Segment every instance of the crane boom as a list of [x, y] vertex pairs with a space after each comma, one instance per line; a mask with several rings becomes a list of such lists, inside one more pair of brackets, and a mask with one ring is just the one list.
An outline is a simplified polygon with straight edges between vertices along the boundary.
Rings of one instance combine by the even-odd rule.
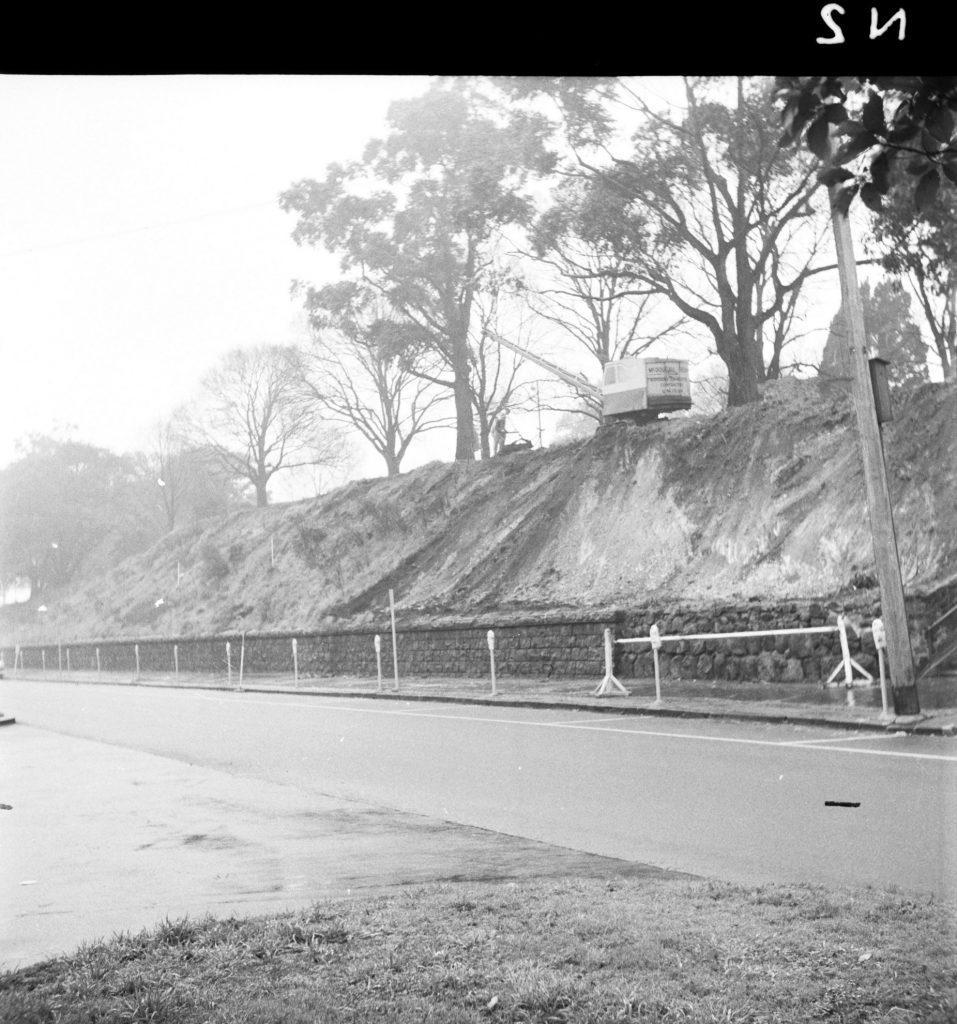
[[581, 374], [573, 373], [491, 331], [489, 335], [496, 343], [521, 355], [569, 384], [590, 404], [600, 410], [602, 420], [628, 420], [637, 423], [646, 423], [658, 418], [659, 414], [691, 409], [692, 404], [687, 360], [676, 359], [628, 357], [604, 363], [602, 386], [596, 386]]
[[504, 338], [493, 331], [488, 331], [489, 336], [500, 345], [519, 353], [530, 361], [552, 373], [576, 389], [581, 393], [600, 402], [602, 398], [602, 390], [582, 375], [565, 370], [540, 356]]

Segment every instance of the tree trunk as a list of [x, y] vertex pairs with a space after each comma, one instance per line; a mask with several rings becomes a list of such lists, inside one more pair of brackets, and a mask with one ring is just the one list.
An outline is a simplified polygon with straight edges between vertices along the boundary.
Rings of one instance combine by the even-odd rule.
[[946, 326], [946, 332], [943, 343], [940, 347], [940, 355], [944, 379], [949, 381], [957, 380], [957, 282], [955, 282], [949, 293], [942, 321]]
[[492, 424], [486, 411], [479, 411], [478, 422], [479, 438], [478, 438], [481, 455], [481, 460], [488, 460], [492, 455], [492, 448], [490, 439]]
[[256, 480], [254, 483], [256, 494], [256, 501], [257, 507], [268, 507], [268, 497], [266, 480]]
[[758, 386], [763, 380], [763, 368], [755, 365], [746, 348], [737, 337], [726, 340], [719, 348], [719, 355], [728, 369], [728, 408], [760, 401]]
[[455, 339], [453, 366], [453, 390], [456, 419], [456, 442], [455, 461], [473, 461], [475, 445], [472, 411], [472, 395], [469, 374], [467, 335]]
[[387, 468], [387, 476], [391, 478], [400, 474], [400, 458], [391, 450], [382, 452]]

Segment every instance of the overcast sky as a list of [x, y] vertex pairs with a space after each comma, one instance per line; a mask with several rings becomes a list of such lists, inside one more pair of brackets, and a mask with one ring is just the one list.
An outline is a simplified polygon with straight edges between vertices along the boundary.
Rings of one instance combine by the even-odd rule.
[[75, 424], [77, 438], [121, 452], [146, 445], [150, 425], [188, 397], [204, 371], [230, 348], [298, 340], [298, 304], [288, 294], [293, 278], [316, 280], [334, 271], [334, 261], [316, 250], [298, 248], [289, 237], [296, 218], [279, 210], [277, 196], [296, 179], [321, 176], [328, 162], [359, 157], [367, 140], [384, 132], [386, 111], [393, 100], [423, 93], [429, 80], [412, 76], [190, 76], [140, 77], [0, 76], [0, 351], [0, 467], [15, 457], [15, 438], [32, 432], [49, 433], [59, 424]]
[[[415, 76], [28, 76], [0, 75], [0, 226], [0, 468], [16, 457], [15, 440], [30, 433], [52, 433], [74, 424], [76, 438], [120, 452], [147, 447], [151, 426], [189, 398], [203, 374], [230, 348], [303, 340], [300, 305], [289, 293], [293, 278], [318, 282], [336, 276], [335, 260], [320, 250], [296, 247], [290, 237], [296, 217], [278, 209], [278, 194], [299, 178], [321, 176], [329, 162], [359, 158], [367, 140], [385, 132], [385, 115], [392, 100], [422, 94], [429, 79]], [[650, 99], [664, 100], [675, 80], [641, 79]], [[838, 300], [817, 302], [819, 345]], [[360, 446], [362, 476], [382, 473], [381, 459]], [[427, 457], [452, 457], [451, 442]], [[833, 292], [834, 284], [818, 278], [813, 288]]]

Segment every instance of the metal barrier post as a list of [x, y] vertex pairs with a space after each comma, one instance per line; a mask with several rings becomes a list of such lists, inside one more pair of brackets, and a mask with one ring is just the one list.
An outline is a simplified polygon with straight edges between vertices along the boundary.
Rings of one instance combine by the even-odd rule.
[[374, 646], [376, 655], [378, 684], [377, 685], [377, 692], [382, 692], [383, 688], [382, 666], [381, 657], [381, 638], [379, 634], [374, 635]]
[[593, 696], [604, 696], [616, 690], [628, 696], [628, 691], [613, 674], [613, 643], [611, 628], [605, 628], [604, 633], [605, 674], [601, 683], [593, 692]]
[[67, 673], [69, 676], [72, 672], [71, 665], [70, 649], [68, 646], [66, 649]]
[[651, 625], [649, 634], [651, 639], [651, 644], [653, 656], [655, 679], [656, 698], [653, 704], [656, 707], [661, 705], [662, 701], [661, 693], [660, 676], [659, 656], [658, 652], [662, 644], [659, 630], [656, 623]]
[[497, 695], [496, 680], [495, 649], [495, 636], [494, 631], [490, 629], [487, 633], [487, 642], [490, 656], [491, 678], [492, 687], [491, 691], [492, 695]]
[[226, 643], [227, 676], [227, 683], [228, 687], [231, 687], [231, 646], [229, 640]]
[[174, 643], [173, 648], [174, 674], [174, 679], [178, 682], [179, 669], [178, 648], [178, 644]]
[[241, 643], [240, 664], [239, 668], [238, 687], [239, 691], [242, 691], [242, 687], [244, 668], [245, 637], [245, 632], [242, 633]]
[[46, 670], [45, 659], [45, 648], [41, 648], [41, 667], [44, 674]]
[[100, 681], [101, 671], [101, 665], [100, 650], [98, 646], [95, 650], [96, 664], [97, 680]]
[[395, 615], [394, 590], [390, 589], [389, 593], [392, 641], [393, 664], [394, 670], [394, 687], [395, 691], [399, 691], [399, 680], [397, 654], [397, 645]]
[[63, 670], [62, 657], [62, 646], [60, 641], [58, 639], [57, 643], [58, 651], [58, 673], [60, 678], [62, 679]]
[[844, 615], [838, 615], [838, 626], [845, 680], [846, 696], [846, 704], [853, 707], [855, 703], [853, 691], [853, 672], [847, 636], [845, 619]]
[[135, 670], [134, 681], [139, 681], [140, 675], [140, 665], [139, 644], [134, 645], [135, 661]]
[[894, 713], [890, 711], [889, 706], [885, 670], [884, 652], [887, 646], [885, 630], [881, 618], [875, 618], [872, 623], [872, 629], [874, 642], [877, 649], [879, 669], [882, 705], [882, 710], [878, 719], [883, 722], [892, 722], [895, 718]]
[[[837, 616], [837, 626], [830, 628], [838, 630], [841, 646], [842, 658], [823, 685], [826, 687], [832, 684], [843, 669], [845, 677], [845, 686], [848, 691], [848, 705], [854, 705], [853, 696], [850, 691], [854, 684], [852, 671], [856, 668], [864, 679], [871, 683], [873, 682], [873, 676], [854, 659], [850, 655], [846, 629], [848, 620], [842, 615]], [[855, 625], [850, 623], [859, 637], [860, 633]]]
[[297, 639], [293, 637], [292, 642], [292, 652], [294, 672], [294, 684], [298, 686], [298, 678], [299, 674], [298, 667], [298, 662]]

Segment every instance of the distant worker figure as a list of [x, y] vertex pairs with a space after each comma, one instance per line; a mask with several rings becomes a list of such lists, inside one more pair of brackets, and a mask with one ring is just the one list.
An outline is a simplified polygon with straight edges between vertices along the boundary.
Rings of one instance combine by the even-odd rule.
[[494, 455], [498, 455], [501, 451], [504, 445], [507, 431], [506, 424], [506, 416], [503, 414], [496, 418], [493, 426], [494, 438]]

